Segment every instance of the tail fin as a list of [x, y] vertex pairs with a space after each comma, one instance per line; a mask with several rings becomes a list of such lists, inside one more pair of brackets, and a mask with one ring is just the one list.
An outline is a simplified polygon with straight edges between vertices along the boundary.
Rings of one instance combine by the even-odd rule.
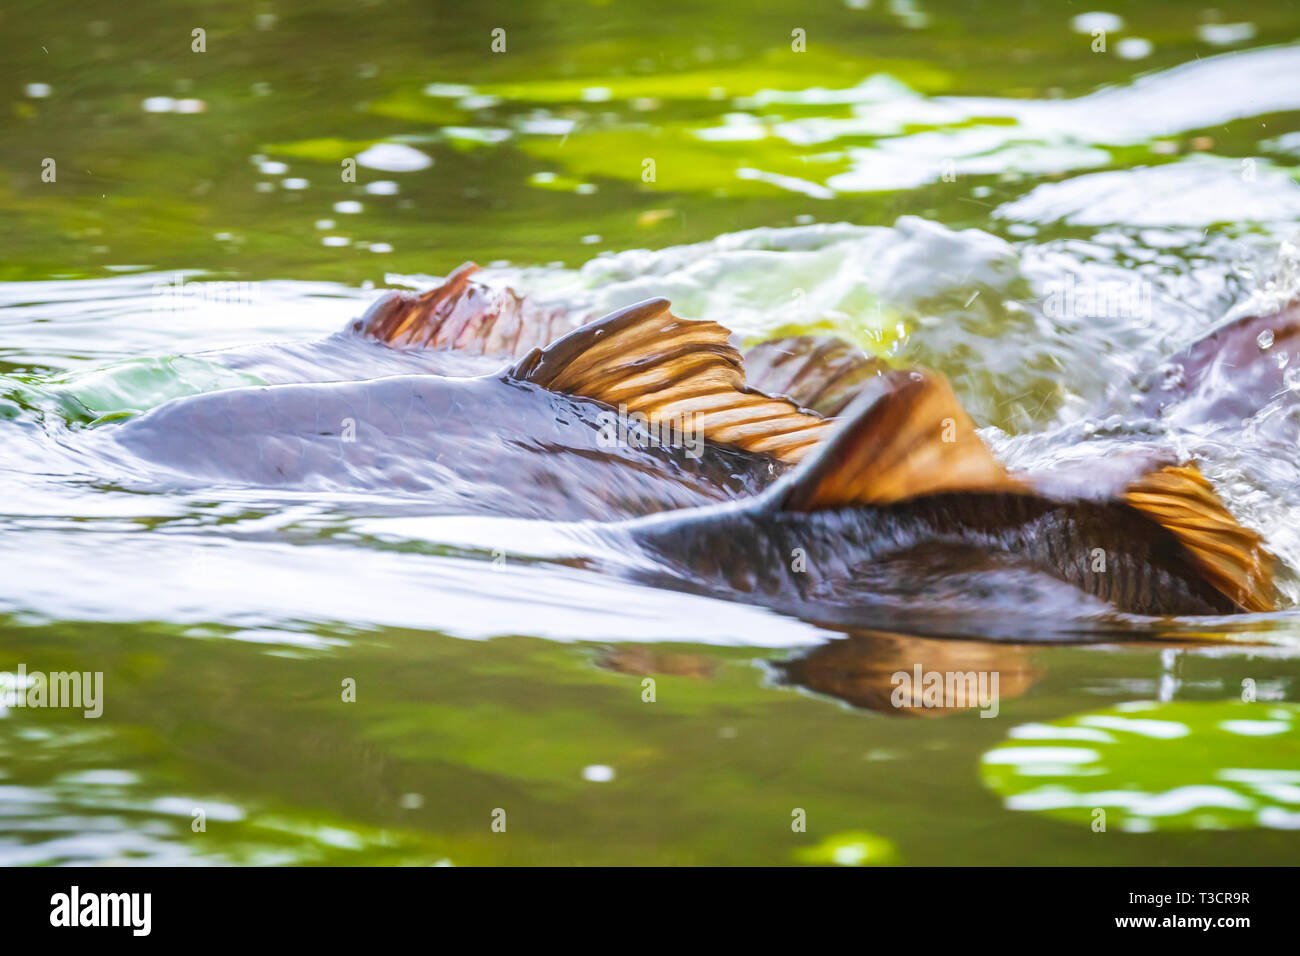
[[729, 343], [729, 331], [715, 322], [682, 319], [671, 314], [667, 300], [653, 298], [576, 329], [543, 349], [534, 349], [509, 371], [516, 378], [555, 391], [584, 397], [644, 414], [652, 422], [689, 421], [708, 440], [792, 462], [800, 460], [824, 436], [831, 423], [817, 415], [803, 410], [788, 399], [770, 396], [747, 386], [739, 352]]
[[1195, 466], [1170, 466], [1144, 475], [1124, 489], [1123, 499], [1127, 504], [1174, 535], [1208, 583], [1244, 610], [1255, 612], [1276, 610], [1276, 595], [1273, 578], [1274, 557], [1267, 551], [1260, 534], [1239, 524], [1228, 511], [1212, 487]]

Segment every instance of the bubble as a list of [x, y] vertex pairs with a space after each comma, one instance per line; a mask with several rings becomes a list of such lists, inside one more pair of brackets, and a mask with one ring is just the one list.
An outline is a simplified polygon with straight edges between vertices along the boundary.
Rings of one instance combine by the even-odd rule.
[[1267, 350], [1274, 344], [1275, 336], [1273, 330], [1267, 328], [1256, 337], [1257, 344], [1261, 350]]
[[322, 245], [329, 247], [344, 247], [349, 245], [350, 241], [347, 237], [335, 236], [327, 236], [322, 239]]
[[30, 98], [46, 98], [51, 94], [52, 89], [49, 84], [41, 83], [30, 83], [26, 85], [24, 92]]
[[175, 113], [191, 114], [206, 112], [207, 106], [206, 102], [200, 99], [192, 98], [177, 100], [175, 107]]
[[281, 184], [283, 188], [291, 190], [304, 190], [308, 188], [310, 184], [308, 180], [304, 178], [293, 177], [284, 179]]
[[404, 809], [419, 809], [423, 807], [424, 803], [424, 798], [422, 794], [416, 793], [406, 793], [401, 796], [400, 801], [400, 806]]
[[595, 244], [600, 242], [602, 237], [597, 234], [588, 234], [581, 237], [581, 242], [584, 244]]
[[394, 250], [391, 244], [384, 242], [377, 242], [375, 243], [371, 243], [369, 248], [371, 252], [382, 254], [390, 253]]
[[334, 220], [330, 219], [320, 219], [315, 222], [315, 228], [318, 230], [330, 230], [334, 228], [335, 224]]
[[366, 193], [373, 195], [394, 195], [398, 193], [399, 189], [398, 184], [392, 181], [375, 181], [368, 184], [364, 187]]
[[356, 214], [362, 212], [363, 207], [360, 202], [353, 200], [343, 200], [335, 203], [333, 207], [335, 212], [343, 214]]
[[266, 175], [283, 175], [288, 172], [288, 165], [279, 161], [263, 160], [258, 163], [259, 171]]
[[157, 113], [174, 112], [176, 105], [176, 100], [170, 97], [164, 97], [163, 96], [146, 98], [142, 104], [142, 109], [146, 112]]
[[603, 765], [591, 765], [584, 768], [582, 772], [583, 779], [593, 782], [608, 782], [614, 778], [615, 772], [611, 767]]

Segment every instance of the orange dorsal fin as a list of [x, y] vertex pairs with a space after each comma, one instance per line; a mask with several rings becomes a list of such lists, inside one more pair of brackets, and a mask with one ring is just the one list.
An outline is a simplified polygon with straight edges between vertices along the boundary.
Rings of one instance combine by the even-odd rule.
[[884, 505], [927, 495], [958, 492], [1023, 492], [1026, 487], [1009, 476], [976, 434], [973, 422], [961, 407], [945, 377], [929, 370], [891, 371], [869, 381], [858, 398], [845, 410], [836, 432], [773, 491], [783, 510], [804, 512], [858, 505]]
[[839, 416], [869, 380], [889, 370], [888, 364], [837, 336], [804, 334], [766, 340], [746, 350], [744, 358], [747, 381], [752, 386], [769, 394], [786, 396], [801, 406], [829, 418]]
[[577, 328], [543, 349], [534, 349], [509, 370], [512, 376], [544, 388], [586, 398], [645, 415], [653, 423], [679, 423], [710, 441], [796, 463], [830, 430], [832, 423], [784, 398], [770, 396], [747, 386], [740, 355], [729, 342], [730, 331], [713, 321], [686, 320], [673, 315], [666, 299], [651, 299]]

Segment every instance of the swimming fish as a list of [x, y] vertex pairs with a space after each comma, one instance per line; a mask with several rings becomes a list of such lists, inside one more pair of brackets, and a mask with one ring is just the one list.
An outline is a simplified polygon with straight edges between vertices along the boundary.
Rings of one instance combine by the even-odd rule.
[[[1013, 617], [1027, 602], [1057, 607], [1066, 618], [1110, 609], [1145, 615], [1236, 613], [1274, 608], [1273, 559], [1259, 535], [1233, 518], [1195, 465], [1146, 451], [1037, 474], [1010, 473], [988, 450], [942, 374], [924, 369], [891, 370], [864, 360], [841, 362], [835, 373], [817, 373], [815, 359], [782, 370], [779, 354], [758, 355], [764, 378], [799, 399], [754, 388], [728, 330], [716, 323], [677, 318], [663, 299], [649, 300], [571, 329], [543, 347], [531, 344], [521, 301], [468, 301], [474, 286], [460, 272], [430, 294], [384, 296], [349, 330], [426, 360], [430, 345], [481, 356], [524, 353], [504, 369], [481, 375], [402, 374], [368, 381], [322, 381], [236, 388], [176, 400], [116, 427], [103, 451], [125, 468], [142, 459], [198, 481], [326, 490], [363, 488], [416, 497], [428, 514], [473, 513], [574, 522], [576, 540], [598, 543], [604, 556], [593, 566], [655, 586], [743, 601], [822, 621], [882, 626], [925, 605], [959, 617], [976, 605]], [[695, 444], [645, 440], [671, 422], [687, 423]], [[564, 317], [548, 316], [548, 331], [566, 324]]]
[[[806, 616], [810, 610], [848, 620], [860, 609], [901, 609], [944, 594], [942, 581], [1000, 572], [1003, 610], [1014, 613], [1021, 595], [1014, 583], [1050, 578], [1121, 611], [1145, 615], [1230, 613], [1273, 609], [1272, 559], [1257, 532], [1240, 526], [1193, 464], [1161, 459], [1148, 451], [1040, 475], [1011, 474], [987, 450], [943, 375], [923, 369], [891, 370], [868, 379], [832, 427], [808, 425], [793, 415], [706, 421], [709, 440], [781, 457], [797, 465], [760, 493], [744, 499], [588, 527], [614, 556], [613, 571], [656, 585], [756, 603]], [[707, 362], [721, 347], [719, 328], [684, 341], [657, 336], [667, 304], [652, 302], [576, 330], [520, 361], [514, 371], [545, 387], [567, 389], [603, 400], [602, 378], [633, 366], [638, 372], [612, 394], [633, 394], [647, 408], [661, 407], [663, 391], [678, 405], [699, 398], [675, 396], [673, 368], [687, 356]]]

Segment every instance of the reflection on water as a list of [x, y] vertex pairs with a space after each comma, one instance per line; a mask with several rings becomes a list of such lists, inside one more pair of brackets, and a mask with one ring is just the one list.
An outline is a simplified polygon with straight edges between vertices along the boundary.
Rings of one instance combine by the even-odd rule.
[[1007, 741], [983, 754], [981, 769], [986, 785], [1004, 797], [1007, 809], [1040, 813], [1063, 820], [1091, 824], [1101, 809], [1106, 826], [1136, 833], [1157, 830], [1267, 828], [1293, 830], [1300, 827], [1300, 706], [1281, 702], [1205, 701], [1201, 702], [1133, 702], [1045, 723], [1027, 723], [1011, 728]]
[[[1296, 859], [1296, 614], [1168, 625], [1151, 636], [1178, 646], [1024, 647], [832, 629], [743, 606], [645, 588], [546, 563], [574, 545], [536, 523], [440, 518], [391, 495], [133, 484], [77, 452], [81, 438], [175, 397], [243, 384], [410, 372], [303, 345], [342, 329], [385, 286], [423, 286], [468, 258], [486, 265], [482, 278], [555, 308], [591, 315], [661, 294], [689, 317], [719, 320], [751, 342], [787, 332], [833, 331], [886, 359], [944, 370], [1001, 454], [1018, 463], [1065, 444], [1145, 441], [1155, 426], [1132, 419], [1134, 379], [1241, 302], [1296, 293], [1297, 131], [1297, 24], [1290, 4], [1256, 4], [1244, 25], [1161, 0], [1106, 21], [1113, 46], [1103, 55], [1068, 11], [950, 2], [833, 5], [800, 11], [808, 49], [791, 50], [789, 2], [754, 2], [740, 19], [722, 5], [594, 4], [590, 15], [493, 1], [431, 12], [416, 4], [277, 3], [276, 15], [209, 10], [209, 51], [190, 52], [192, 10], [159, 0], [83, 21], [46, 6], [1, 17], [11, 122], [0, 129], [0, 211], [0, 455], [0, 671], [103, 671], [104, 716], [14, 707], [0, 715], [0, 863], [955, 863], [1284, 863]], [[1219, 432], [1175, 435], [1294, 572], [1300, 565], [1296, 462], [1269, 447], [1290, 395], [1260, 413], [1260, 439]], [[895, 675], [997, 674], [997, 716], [986, 706], [894, 707]], [[1137, 281], [1137, 312], [1059, 305], [1052, 292]], [[485, 24], [509, 23], [510, 53], [485, 54]], [[1110, 841], [1090, 833], [1095, 808], [1108, 812]], [[45, 157], [57, 158], [57, 180], [40, 179]], [[1248, 680], [1257, 702], [1235, 703]]]

